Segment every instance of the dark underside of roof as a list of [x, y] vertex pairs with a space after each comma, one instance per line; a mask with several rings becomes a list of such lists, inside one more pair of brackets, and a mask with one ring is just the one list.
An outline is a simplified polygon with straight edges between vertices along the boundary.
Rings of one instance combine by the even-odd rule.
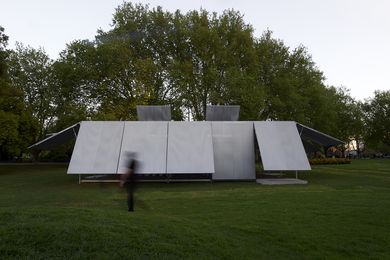
[[29, 147], [27, 147], [31, 150], [50, 150], [55, 148], [62, 144], [63, 144], [73, 139], [77, 136], [80, 127], [80, 123], [71, 126], [65, 129], [46, 138], [37, 143], [34, 144]]
[[308, 139], [310, 140], [326, 147], [332, 146], [336, 146], [342, 144], [344, 144], [344, 142], [338, 139], [323, 133], [311, 128], [301, 124], [297, 123], [297, 128], [302, 138]]

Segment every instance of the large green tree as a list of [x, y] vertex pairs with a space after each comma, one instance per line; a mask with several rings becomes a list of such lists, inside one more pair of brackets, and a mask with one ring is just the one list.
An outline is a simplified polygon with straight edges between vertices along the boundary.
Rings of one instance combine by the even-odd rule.
[[252, 27], [244, 23], [242, 14], [232, 11], [225, 11], [222, 15], [210, 14], [206, 10], [188, 12], [185, 16], [175, 13], [175, 33], [179, 35], [175, 37], [174, 45], [178, 46], [173, 53], [173, 63], [168, 72], [171, 77], [171, 85], [180, 93], [179, 97], [183, 100], [183, 104], [191, 110], [195, 119], [200, 120], [205, 118], [206, 105], [211, 104], [242, 104], [242, 118], [247, 119], [256, 114], [256, 110], [262, 104], [261, 93], [261, 88], [256, 80], [257, 64], [253, 42]]
[[366, 145], [374, 149], [384, 152], [390, 152], [390, 91], [375, 91], [374, 98], [368, 99], [364, 105], [365, 110], [366, 122], [367, 133], [366, 138]]
[[55, 105], [54, 95], [57, 90], [54, 86], [53, 82], [52, 61], [48, 56], [43, 49], [35, 49], [31, 47], [26, 47], [17, 42], [15, 51], [11, 51], [9, 57], [9, 76], [12, 85], [22, 91], [24, 95], [24, 101], [26, 106], [33, 114], [39, 125], [39, 131], [36, 140], [43, 138], [53, 125], [55, 117]]
[[86, 40], [82, 41], [75, 41], [67, 45], [67, 49], [60, 53], [60, 57], [52, 64], [53, 74], [53, 82], [56, 90], [53, 97], [55, 105], [55, 111], [56, 119], [55, 130], [57, 131], [83, 120], [91, 119], [91, 115], [95, 113], [98, 106], [97, 95], [99, 84], [98, 86], [96, 63], [95, 64], [96, 57], [94, 43]]
[[[99, 31], [95, 41], [75, 41], [68, 45], [58, 61], [54, 65], [57, 71], [59, 85], [64, 90], [62, 98], [73, 97], [64, 103], [81, 109], [77, 114], [94, 119], [136, 119], [135, 106], [139, 104], [171, 104], [175, 119], [181, 119], [189, 114], [194, 119], [202, 121], [205, 117], [205, 107], [210, 104], [237, 104], [241, 106], [241, 119], [280, 120], [294, 120], [323, 131], [349, 139], [349, 134], [343, 134], [341, 125], [349, 96], [343, 94], [343, 90], [324, 86], [324, 75], [316, 66], [306, 48], [299, 46], [291, 51], [282, 41], [272, 37], [272, 31], [267, 31], [258, 39], [253, 38], [253, 28], [244, 22], [243, 16], [239, 12], [228, 10], [219, 15], [202, 10], [183, 14], [179, 11], [172, 13], [164, 11], [159, 7], [151, 9], [147, 6], [125, 2], [117, 8], [113, 18], [113, 26], [108, 32]], [[63, 104], [65, 116], [69, 108]]]
[[327, 88], [323, 82], [324, 77], [322, 73], [315, 65], [311, 57], [303, 46], [299, 46], [293, 50], [286, 46], [283, 41], [276, 39], [272, 37], [272, 32], [268, 30], [256, 41], [256, 50], [258, 62], [258, 69], [257, 78], [259, 85], [263, 87], [265, 92], [264, 99], [264, 105], [261, 110], [257, 119], [264, 120], [294, 120], [314, 128], [328, 132], [334, 130], [333, 121], [337, 115], [336, 110], [338, 109], [336, 104], [338, 101], [336, 88]]
[[12, 85], [10, 82], [8, 74], [8, 62], [7, 58], [9, 53], [6, 49], [8, 38], [4, 33], [4, 28], [0, 26], [0, 159], [8, 159], [14, 156], [20, 156], [23, 151], [25, 151], [27, 146], [33, 142], [38, 128], [31, 115], [31, 110], [25, 107], [23, 96], [23, 92]]
[[92, 117], [98, 118], [127, 119], [135, 119], [135, 105], [140, 104], [171, 104], [175, 119], [182, 119], [186, 111], [191, 112], [193, 119], [204, 120], [206, 104], [242, 104], [242, 117], [248, 119], [256, 115], [262, 103], [261, 93], [262, 89], [256, 80], [257, 61], [253, 43], [252, 28], [244, 22], [239, 12], [227, 11], [218, 17], [215, 13], [211, 14], [204, 10], [188, 12], [185, 16], [178, 11], [174, 13], [165, 12], [159, 7], [151, 10], [147, 6], [125, 3], [117, 9], [113, 19], [113, 28], [107, 32], [99, 31], [95, 42], [79, 41], [71, 43], [61, 55], [59, 63], [73, 68], [77, 75], [84, 75], [83, 79], [76, 84], [85, 97], [92, 103], [87, 105], [94, 108]]

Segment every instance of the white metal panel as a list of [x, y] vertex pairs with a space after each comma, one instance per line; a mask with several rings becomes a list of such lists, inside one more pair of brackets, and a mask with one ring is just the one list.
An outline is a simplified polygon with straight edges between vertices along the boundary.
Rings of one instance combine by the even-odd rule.
[[68, 174], [116, 174], [118, 165], [119, 155], [123, 132], [124, 122], [117, 122], [109, 121], [105, 122], [97, 121], [83, 121], [81, 124], [68, 170]]
[[118, 173], [125, 173], [127, 169], [127, 159], [126, 152], [135, 152], [138, 166], [135, 172], [139, 174], [162, 173], [166, 173], [167, 133], [168, 122], [146, 121], [148, 122], [126, 122], [124, 131], [121, 151], [118, 169]]
[[231, 106], [225, 105], [210, 105], [206, 107], [206, 121], [238, 121], [239, 117], [240, 106], [236, 105], [229, 105]]
[[212, 122], [212, 131], [214, 155], [215, 171], [212, 178], [216, 180], [244, 180], [255, 179], [255, 162], [254, 137], [253, 122]]
[[171, 119], [171, 108], [169, 105], [157, 106], [148, 106], [138, 105], [137, 108], [137, 116], [139, 121], [170, 121]]
[[254, 123], [255, 131], [261, 155], [263, 167], [264, 170], [276, 171], [285, 170], [311, 170], [301, 139], [297, 130], [296, 123], [292, 121], [259, 121]]
[[169, 122], [168, 127], [168, 142], [167, 165], [167, 173], [173, 174], [178, 173], [214, 173], [214, 167], [213, 150], [211, 126], [211, 122]]

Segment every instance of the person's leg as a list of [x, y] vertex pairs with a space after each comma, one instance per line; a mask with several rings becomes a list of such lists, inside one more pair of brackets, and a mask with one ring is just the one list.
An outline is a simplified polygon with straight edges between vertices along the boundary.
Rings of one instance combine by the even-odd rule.
[[133, 193], [131, 189], [129, 189], [128, 192], [128, 196], [127, 200], [128, 206], [128, 211], [134, 211], [133, 204]]

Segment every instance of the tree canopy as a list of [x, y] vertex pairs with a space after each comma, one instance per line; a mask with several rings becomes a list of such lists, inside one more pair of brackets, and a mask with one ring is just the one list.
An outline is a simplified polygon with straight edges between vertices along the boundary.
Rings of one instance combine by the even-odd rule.
[[366, 119], [366, 141], [367, 145], [382, 151], [390, 153], [390, 91], [376, 91], [374, 97], [368, 100], [364, 106]]
[[19, 155], [22, 151], [26, 149], [28, 145], [35, 141], [35, 134], [38, 129], [36, 122], [32, 116], [32, 111], [26, 107], [23, 98], [23, 92], [17, 88], [11, 83], [8, 72], [8, 60], [9, 53], [6, 49], [8, 38], [4, 33], [4, 28], [0, 26], [0, 159], [9, 159], [10, 157]]

